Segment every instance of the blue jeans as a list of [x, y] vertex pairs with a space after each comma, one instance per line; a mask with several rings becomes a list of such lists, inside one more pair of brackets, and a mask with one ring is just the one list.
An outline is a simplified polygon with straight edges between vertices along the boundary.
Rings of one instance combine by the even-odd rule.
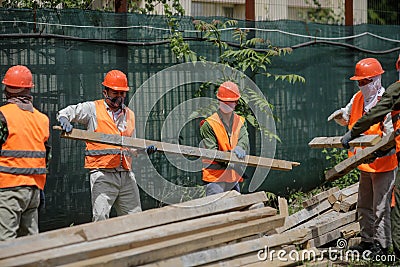
[[228, 191], [233, 190], [234, 190], [240, 193], [240, 189], [239, 184], [238, 182], [231, 183], [223, 182], [216, 182], [212, 183], [207, 183], [206, 186], [206, 196], [212, 195]]

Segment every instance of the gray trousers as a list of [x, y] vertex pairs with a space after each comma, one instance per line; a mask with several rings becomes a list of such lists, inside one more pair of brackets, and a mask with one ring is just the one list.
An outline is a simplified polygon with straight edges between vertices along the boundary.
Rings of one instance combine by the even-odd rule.
[[234, 190], [240, 193], [240, 189], [239, 184], [238, 182], [231, 183], [223, 182], [213, 182], [211, 183], [207, 183], [206, 186], [206, 196], [217, 194], [224, 192], [231, 191], [229, 190]]
[[98, 221], [108, 219], [112, 206], [114, 205], [118, 216], [130, 214], [141, 211], [141, 206], [138, 186], [133, 172], [129, 171], [116, 171], [113, 169], [108, 170], [102, 169], [97, 169], [90, 172], [91, 193], [92, 205], [93, 221]]
[[359, 187], [357, 208], [361, 230], [361, 240], [367, 242], [379, 242], [383, 248], [388, 248], [391, 243], [391, 228], [390, 217], [391, 207], [390, 207], [392, 191], [394, 184], [397, 168], [395, 170], [387, 172], [375, 173], [370, 173], [361, 171]]
[[14, 238], [22, 236], [37, 234], [39, 232], [38, 225], [38, 209], [40, 201], [40, 190], [35, 187], [30, 187], [17, 187], [0, 190], [0, 241]]

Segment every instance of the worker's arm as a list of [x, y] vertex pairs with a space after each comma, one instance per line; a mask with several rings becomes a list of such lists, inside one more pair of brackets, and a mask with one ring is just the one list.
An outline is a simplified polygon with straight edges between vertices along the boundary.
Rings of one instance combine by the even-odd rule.
[[249, 138], [247, 129], [247, 125], [245, 121], [241, 128], [239, 134], [237, 146], [239, 146], [243, 148], [246, 152], [247, 155], [249, 152], [250, 147], [249, 142]]
[[218, 144], [217, 139], [213, 130], [210, 124], [209, 124], [206, 120], [200, 128], [200, 135], [202, 139], [202, 147], [207, 149], [211, 149], [218, 150]]
[[400, 83], [395, 83], [390, 86], [382, 96], [379, 102], [355, 123], [351, 131], [351, 137], [354, 138], [360, 135], [364, 132], [369, 129], [369, 127], [375, 124], [384, 120], [387, 114], [394, 110], [400, 109]]
[[86, 126], [88, 131], [93, 131], [96, 129], [97, 125], [96, 110], [95, 105], [93, 101], [88, 101], [90, 102], [85, 102], [74, 105], [67, 106], [67, 107], [61, 110], [57, 113], [57, 120], [59, 121], [60, 117], [64, 117], [66, 118], [71, 122], [76, 122]]

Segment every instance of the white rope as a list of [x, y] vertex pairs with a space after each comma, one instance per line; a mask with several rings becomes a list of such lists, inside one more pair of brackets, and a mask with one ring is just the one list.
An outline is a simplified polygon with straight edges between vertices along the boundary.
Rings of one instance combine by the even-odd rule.
[[[349, 36], [339, 37], [322, 37], [307, 35], [298, 34], [274, 29], [247, 28], [232, 27], [232, 28], [219, 29], [222, 31], [231, 31], [239, 29], [244, 30], [249, 30], [265, 32], [278, 33], [307, 39], [320, 40], [345, 40], [358, 38], [364, 36], [371, 36], [386, 41], [400, 43], [400, 40], [388, 38], [374, 34], [369, 32], [365, 32], [358, 34]], [[36, 22], [24, 21], [0, 21], [0, 23], [21, 23], [41, 25], [50, 26], [64, 27], [77, 28], [84, 28], [107, 29], [136, 29], [136, 28], [156, 30], [170, 32], [170, 29], [156, 27], [143, 25], [125, 26], [97, 26], [75, 25], [62, 24], [50, 23]], [[201, 31], [195, 30], [183, 30], [182, 33], [201, 33]]]

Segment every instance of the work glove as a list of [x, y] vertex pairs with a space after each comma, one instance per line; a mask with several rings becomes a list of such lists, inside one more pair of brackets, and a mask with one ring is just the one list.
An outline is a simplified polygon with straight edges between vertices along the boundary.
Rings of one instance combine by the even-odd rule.
[[153, 145], [149, 145], [151, 146], [147, 146], [145, 150], [148, 155], [150, 155], [156, 152], [157, 151], [157, 147]]
[[373, 153], [374, 156], [378, 158], [386, 156], [391, 152], [393, 152], [391, 151], [395, 149], [392, 146], [391, 148], [384, 150], [378, 150], [374, 152]]
[[233, 150], [233, 151], [239, 159], [241, 159], [245, 158], [246, 154], [246, 151], [240, 146], [236, 146]]
[[68, 133], [72, 131], [73, 127], [69, 120], [65, 117], [60, 117], [59, 120], [59, 122], [63, 130]]
[[327, 121], [332, 121], [330, 120], [334, 119], [336, 123], [342, 126], [346, 126], [348, 123], [345, 117], [344, 118], [344, 113], [343, 109], [339, 109], [334, 112], [328, 117]]
[[344, 148], [349, 149], [350, 147], [349, 142], [355, 138], [353, 137], [352, 137], [350, 129], [349, 131], [347, 131], [345, 135], [341, 138], [341, 142]]

